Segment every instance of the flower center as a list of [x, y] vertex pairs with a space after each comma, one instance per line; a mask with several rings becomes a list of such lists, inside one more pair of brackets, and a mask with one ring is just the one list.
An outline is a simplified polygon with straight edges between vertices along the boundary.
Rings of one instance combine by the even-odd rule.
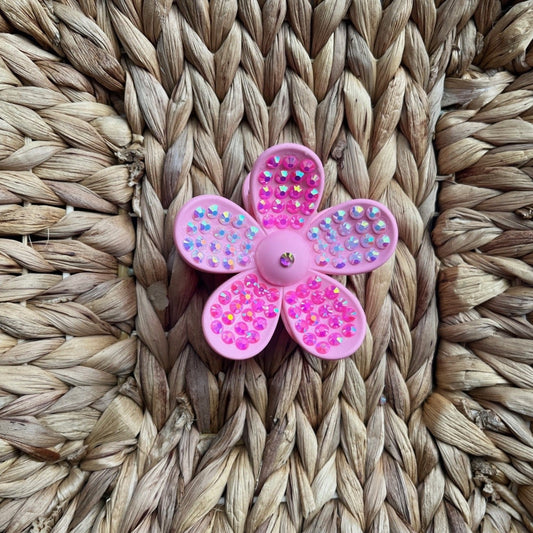
[[311, 252], [308, 242], [301, 236], [298, 233], [288, 230], [275, 232], [267, 236], [258, 244], [255, 256], [256, 265], [259, 272], [266, 281], [274, 285], [283, 286], [292, 284], [303, 278], [307, 272], [310, 264]]

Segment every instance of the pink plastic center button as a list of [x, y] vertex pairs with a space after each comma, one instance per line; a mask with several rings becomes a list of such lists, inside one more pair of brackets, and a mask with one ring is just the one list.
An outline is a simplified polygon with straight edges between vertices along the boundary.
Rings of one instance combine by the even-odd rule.
[[258, 244], [255, 257], [258, 270], [265, 280], [274, 285], [283, 286], [292, 284], [303, 278], [309, 269], [311, 253], [308, 242], [301, 236], [298, 233], [287, 230], [282, 232], [276, 232], [271, 234], [266, 237]]

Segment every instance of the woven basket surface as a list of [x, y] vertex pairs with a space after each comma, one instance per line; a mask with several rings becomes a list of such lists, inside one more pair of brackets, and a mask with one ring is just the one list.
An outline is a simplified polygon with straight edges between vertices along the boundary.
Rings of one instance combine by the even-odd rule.
[[[0, 532], [310, 533], [350, 532], [533, 532], [533, 87], [533, 1], [491, 0], [0, 0]], [[353, 356], [332, 363], [303, 352], [280, 327], [266, 349], [254, 359], [238, 362], [223, 359], [210, 349], [199, 326], [204, 302], [222, 279], [193, 270], [176, 255], [171, 228], [180, 208], [196, 194], [219, 194], [241, 204], [241, 186], [254, 161], [266, 147], [284, 141], [299, 142], [315, 150], [324, 163], [327, 178], [322, 208], [354, 198], [371, 198], [387, 204], [398, 220], [400, 238], [394, 260], [370, 274], [338, 278], [360, 299], [369, 321], [364, 344]]]

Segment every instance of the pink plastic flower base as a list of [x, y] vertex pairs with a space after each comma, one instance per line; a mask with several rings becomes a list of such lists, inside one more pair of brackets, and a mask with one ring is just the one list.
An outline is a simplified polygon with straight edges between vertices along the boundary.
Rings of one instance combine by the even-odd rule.
[[366, 321], [363, 309], [355, 296], [329, 274], [344, 275], [367, 272], [381, 266], [393, 255], [398, 236], [395, 219], [386, 207], [375, 201], [364, 199], [352, 200], [317, 213], [324, 187], [324, 171], [320, 159], [310, 150], [297, 144], [281, 144], [268, 149], [259, 157], [243, 186], [243, 202], [247, 211], [223, 197], [208, 195], [195, 197], [185, 205], [176, 218], [174, 230], [175, 243], [183, 259], [197, 269], [213, 273], [236, 273], [210, 296], [203, 311], [202, 323], [205, 336], [212, 348], [225, 357], [233, 359], [247, 359], [261, 352], [272, 337], [280, 316], [290, 334], [302, 348], [321, 358], [336, 359], [351, 356], [362, 343], [366, 330]]

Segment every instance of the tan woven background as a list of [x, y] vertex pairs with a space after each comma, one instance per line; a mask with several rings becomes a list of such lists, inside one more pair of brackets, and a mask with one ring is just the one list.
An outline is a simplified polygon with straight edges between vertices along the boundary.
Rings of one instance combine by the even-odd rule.
[[[285, 0], [0, 0], [0, 530], [8, 532], [373, 532], [533, 532], [533, 288], [533, 51], [533, 3], [490, 0]], [[400, 239], [395, 260], [371, 274], [345, 279], [364, 305], [369, 324], [364, 346], [350, 359], [326, 363], [298, 349], [281, 327], [260, 357], [244, 362], [225, 361], [209, 350], [199, 326], [204, 300], [220, 279], [194, 272], [177, 257], [172, 241], [172, 223], [179, 208], [195, 194], [219, 194], [241, 202], [241, 185], [255, 158], [269, 145], [288, 140], [307, 144], [323, 159], [327, 176], [324, 205], [364, 196], [387, 203], [399, 221]]]

